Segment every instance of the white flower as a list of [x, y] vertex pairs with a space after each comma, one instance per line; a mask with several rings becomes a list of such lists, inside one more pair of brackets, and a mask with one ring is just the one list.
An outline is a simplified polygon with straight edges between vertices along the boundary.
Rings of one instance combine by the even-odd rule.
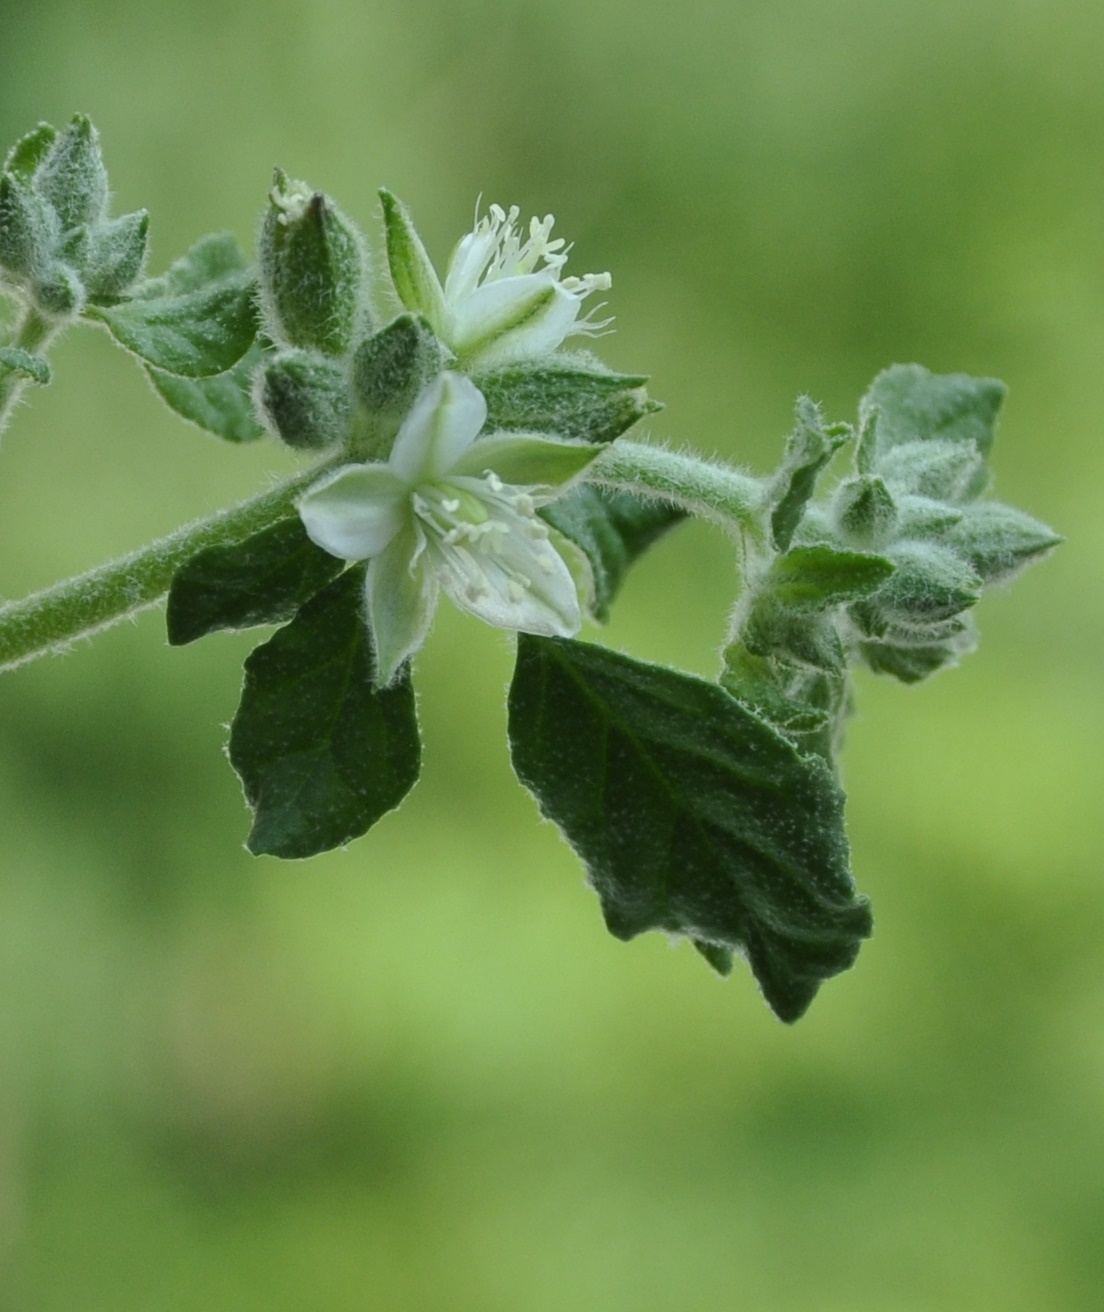
[[537, 506], [548, 501], [598, 454], [598, 447], [521, 434], [505, 434], [476, 440], [486, 418], [486, 402], [477, 388], [462, 375], [445, 372], [425, 389], [401, 426], [387, 463], [348, 464], [326, 476], [302, 497], [297, 508], [312, 541], [343, 560], [369, 560], [366, 580], [367, 616], [375, 647], [378, 683], [389, 684], [402, 662], [419, 649], [429, 631], [440, 588], [459, 606], [494, 626], [548, 636], [573, 636], [582, 625], [579, 586], [589, 585], [589, 568], [580, 551], [536, 515]]
[[438, 336], [466, 368], [485, 367], [553, 352], [570, 336], [592, 336], [607, 327], [611, 320], [594, 321], [591, 314], [581, 317], [582, 302], [593, 292], [611, 287], [609, 273], [562, 277], [568, 251], [562, 239], [552, 239], [553, 216], [530, 220], [526, 241], [518, 227], [519, 209], [493, 206], [459, 242], [450, 259], [443, 287], [439, 280], [403, 207], [388, 193], [383, 193], [390, 265], [397, 290], [407, 309], [426, 314]]

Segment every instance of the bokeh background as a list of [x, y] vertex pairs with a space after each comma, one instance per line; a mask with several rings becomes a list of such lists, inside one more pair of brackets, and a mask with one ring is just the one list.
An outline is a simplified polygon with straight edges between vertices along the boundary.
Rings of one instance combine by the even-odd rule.
[[[574, 859], [511, 777], [502, 730], [511, 651], [503, 636], [443, 611], [418, 669], [426, 770], [408, 805], [347, 851], [302, 864], [247, 857], [241, 793], [221, 753], [249, 634], [168, 650], [159, 613], [0, 679], [0, 1306], [15, 1312], [716, 1312], [958, 1312], [1099, 1309], [1104, 1271], [1104, 892], [1101, 888], [1104, 400], [1104, 8], [1090, 0], [685, 0], [679, 6], [618, 0], [201, 0], [155, 6], [135, 0], [0, 0], [0, 142], [83, 109], [101, 128], [118, 208], [150, 207], [157, 272], [205, 231], [231, 228], [248, 250], [274, 163], [330, 192], [376, 236], [378, 185], [405, 197], [439, 259], [469, 223], [477, 195], [556, 215], [577, 272], [612, 269], [617, 332], [599, 345], [612, 366], [648, 372], [667, 407], [650, 431], [768, 470], [802, 390], [848, 418], [869, 378], [892, 360], [1003, 377], [1012, 389], [996, 450], [997, 491], [1068, 535], [1056, 557], [980, 607], [983, 648], [960, 668], [914, 690], [863, 677], [845, 759], [856, 878], [875, 903], [877, 935], [793, 1030], [772, 1020], [745, 971], [721, 983], [687, 946], [610, 940]], [[55, 349], [56, 384], [23, 409], [0, 451], [0, 593], [17, 597], [249, 493], [293, 464], [270, 444], [232, 450], [174, 420], [104, 335], [80, 330]], [[734, 585], [725, 541], [694, 525], [659, 546], [631, 579], [604, 641], [711, 676]]]

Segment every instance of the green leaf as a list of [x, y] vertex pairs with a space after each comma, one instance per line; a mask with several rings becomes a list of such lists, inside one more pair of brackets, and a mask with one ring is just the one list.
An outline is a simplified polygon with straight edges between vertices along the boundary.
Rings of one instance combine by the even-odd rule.
[[39, 165], [49, 152], [58, 135], [56, 129], [46, 122], [40, 122], [36, 127], [19, 139], [7, 154], [2, 170], [17, 176], [21, 181], [29, 183]]
[[46, 386], [51, 380], [51, 369], [45, 358], [14, 347], [0, 347], [0, 368], [18, 373], [39, 385]]
[[813, 494], [818, 476], [835, 453], [852, 435], [849, 425], [825, 426], [819, 408], [806, 396], [797, 401], [795, 430], [788, 440], [782, 466], [773, 481], [771, 499], [774, 507], [771, 517], [772, 538], [778, 551], [785, 551], [789, 545]]
[[250, 349], [231, 370], [213, 377], [196, 379], [183, 378], [146, 366], [146, 371], [154, 388], [169, 407], [186, 420], [204, 430], [233, 443], [249, 442], [264, 436], [265, 430], [256, 418], [251, 393], [253, 373], [268, 353], [258, 342]]
[[522, 636], [509, 702], [511, 747], [516, 772], [584, 861], [611, 933], [625, 940], [651, 928], [684, 935], [707, 947], [715, 969], [730, 951], [746, 955], [770, 1006], [786, 1022], [801, 1017], [825, 979], [851, 966], [871, 926], [869, 906], [853, 889], [843, 826], [842, 795], [824, 761], [801, 754], [782, 736], [715, 684], [570, 640]]
[[205, 378], [230, 370], [246, 353], [258, 332], [254, 280], [231, 234], [213, 234], [201, 239], [164, 274], [139, 284], [130, 299], [113, 306], [88, 307], [86, 314], [105, 324], [117, 341], [147, 364], [176, 377]]
[[[860, 403], [860, 424], [867, 429], [876, 413], [870, 444], [864, 441], [862, 451], [870, 472], [891, 449], [904, 443], [940, 439], [972, 445], [983, 459], [987, 457], [992, 445], [997, 417], [1007, 389], [998, 379], [975, 378], [962, 374], [937, 375], [918, 365], [894, 365], [879, 374]], [[975, 475], [974, 493], [984, 485], [984, 470]]]
[[957, 663], [959, 658], [970, 651], [975, 644], [973, 630], [968, 630], [961, 638], [925, 645], [907, 646], [875, 642], [861, 643], [859, 653], [873, 673], [891, 676], [906, 684], [913, 684], [922, 681], [940, 669]]
[[217, 630], [246, 628], [287, 621], [343, 569], [343, 562], [310, 541], [298, 515], [281, 521], [234, 545], [210, 547], [195, 554], [176, 571], [169, 591], [166, 617], [170, 645], [184, 645]]
[[230, 732], [229, 755], [255, 816], [247, 846], [252, 853], [303, 859], [345, 844], [359, 836], [402, 801], [416, 781], [421, 761], [413, 691], [407, 669], [387, 689], [373, 689], [374, 660], [362, 612], [364, 569], [356, 566], [339, 577], [300, 610], [297, 617], [247, 658], [242, 700]]
[[148, 365], [181, 378], [204, 378], [226, 372], [244, 356], [256, 337], [257, 325], [253, 278], [249, 272], [238, 272], [198, 290], [161, 297], [139, 297], [111, 306], [88, 307], [85, 314], [105, 324], [117, 341]]
[[632, 564], [657, 540], [685, 518], [685, 512], [669, 503], [641, 498], [631, 493], [584, 485], [570, 491], [539, 511], [543, 518], [584, 552], [590, 562], [594, 581], [593, 617], [602, 623], [608, 620], [610, 608]]
[[616, 374], [599, 367], [574, 364], [528, 366], [516, 365], [477, 375], [473, 379], [487, 400], [488, 416], [484, 431], [491, 433], [500, 430], [548, 433], [564, 438], [604, 444], [615, 439], [644, 416], [663, 408], [648, 398], [645, 390], [646, 376]]

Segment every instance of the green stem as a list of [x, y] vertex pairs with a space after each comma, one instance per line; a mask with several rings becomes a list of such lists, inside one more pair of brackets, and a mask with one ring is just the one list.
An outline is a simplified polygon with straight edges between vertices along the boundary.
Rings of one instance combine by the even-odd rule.
[[761, 540], [765, 532], [766, 481], [729, 467], [650, 445], [621, 439], [606, 449], [589, 467], [587, 481], [601, 486], [653, 496], [672, 502], [692, 514], [709, 520], [728, 530]]
[[[31, 307], [27, 307], [8, 346], [33, 354], [40, 353], [60, 330], [60, 325], [46, 319]], [[21, 394], [28, 381], [27, 377], [19, 371], [0, 366], [0, 435], [5, 430]]]
[[297, 495], [328, 469], [345, 461], [344, 455], [324, 462], [251, 499], [182, 528], [148, 546], [23, 599], [0, 606], [0, 672], [53, 652], [63, 650], [78, 638], [91, 635], [157, 603], [166, 594], [176, 568], [202, 548], [239, 542], [290, 512]]

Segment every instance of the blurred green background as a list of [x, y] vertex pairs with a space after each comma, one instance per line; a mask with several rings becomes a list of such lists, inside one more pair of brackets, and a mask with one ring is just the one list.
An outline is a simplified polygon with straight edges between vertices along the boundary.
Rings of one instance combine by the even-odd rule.
[[[405, 198], [439, 259], [469, 223], [477, 195], [556, 215], [576, 272], [611, 269], [618, 332], [599, 345], [612, 366], [649, 372], [666, 409], [651, 432], [770, 469], [801, 390], [847, 418], [871, 376], [892, 360], [1003, 377], [1012, 388], [996, 452], [997, 492], [1068, 535], [1056, 557], [981, 606], [982, 649], [959, 669], [911, 691], [864, 677], [845, 758], [856, 878], [875, 903], [876, 936], [794, 1030], [772, 1020], [745, 970], [721, 984], [687, 946], [610, 940], [573, 857], [511, 778], [503, 739], [508, 640], [443, 609], [418, 671], [426, 771], [407, 806], [350, 849], [301, 865], [247, 857], [241, 792], [220, 752], [249, 635], [168, 651], [159, 613], [0, 679], [0, 1304], [13, 1312], [628, 1312], [1099, 1309], [1104, 1278], [1104, 916], [1100, 781], [1104, 441], [1104, 8], [1090, 0], [770, 0], [632, 4], [625, 0], [354, 0], [1, 2], [0, 146], [35, 124], [86, 110], [101, 129], [119, 209], [151, 208], [156, 272], [205, 231], [230, 227], [248, 248], [274, 163], [328, 190], [375, 234], [380, 183]], [[269, 444], [236, 451], [179, 424], [102, 334], [75, 331], [54, 352], [56, 385], [22, 409], [0, 452], [0, 592], [20, 596], [252, 491], [293, 463]], [[658, 547], [632, 578], [603, 641], [711, 677], [733, 584], [725, 541], [695, 525]]]

